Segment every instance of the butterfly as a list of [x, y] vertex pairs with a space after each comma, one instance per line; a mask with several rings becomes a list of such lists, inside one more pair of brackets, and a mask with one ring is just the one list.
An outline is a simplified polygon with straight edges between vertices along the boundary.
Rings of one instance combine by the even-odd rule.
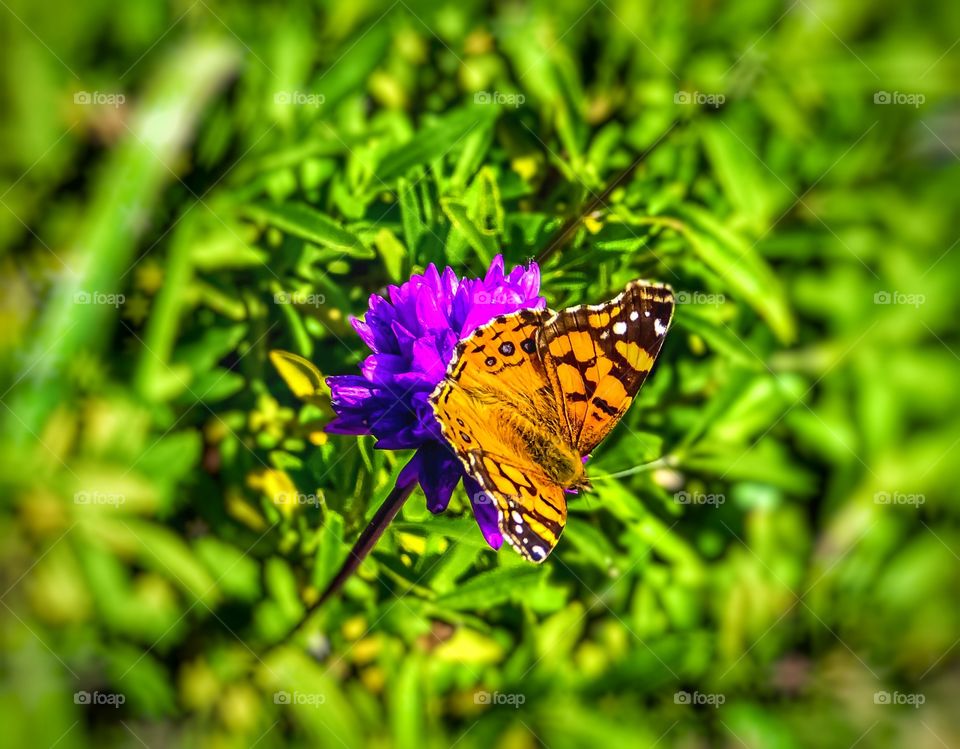
[[590, 488], [583, 462], [622, 418], [653, 366], [673, 318], [674, 298], [671, 287], [637, 280], [630, 283], [622, 293], [603, 304], [574, 306], [560, 311], [524, 309], [499, 317], [479, 327], [458, 343], [444, 377], [429, 398], [444, 437], [459, 458], [467, 475], [474, 479], [484, 492], [477, 500], [494, 502], [502, 535], [524, 558], [542, 563], [556, 545], [567, 519], [566, 493]]

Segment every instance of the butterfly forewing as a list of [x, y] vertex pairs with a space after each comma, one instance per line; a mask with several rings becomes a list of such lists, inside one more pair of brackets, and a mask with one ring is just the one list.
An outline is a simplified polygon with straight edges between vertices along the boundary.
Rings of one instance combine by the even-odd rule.
[[538, 343], [546, 372], [571, 442], [582, 455], [589, 454], [613, 428], [627, 409], [652, 368], [672, 319], [674, 299], [669, 287], [637, 281], [631, 283], [620, 295], [603, 304], [568, 308], [545, 320]]
[[457, 383], [480, 402], [496, 405], [512, 405], [526, 414], [535, 414], [537, 419], [547, 419], [559, 424], [559, 417], [537, 348], [537, 338], [544, 316], [551, 313], [541, 310], [524, 309], [509, 315], [503, 315], [480, 327], [457, 345], [453, 359], [448, 367], [446, 381]]

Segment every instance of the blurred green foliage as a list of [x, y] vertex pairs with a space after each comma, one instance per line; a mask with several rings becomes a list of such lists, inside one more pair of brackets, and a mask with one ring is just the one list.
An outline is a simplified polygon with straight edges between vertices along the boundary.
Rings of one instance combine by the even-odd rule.
[[[54, 2], [5, 1], [0, 9], [2, 323], [0, 327], [0, 540], [5, 747], [159, 746], [638, 747], [958, 746], [958, 569], [958, 281], [960, 9], [955, 3], [697, 2], [370, 3]], [[339, 565], [407, 456], [373, 451], [370, 440], [324, 436], [330, 405], [321, 388], [292, 393], [268, 360], [272, 348], [299, 353], [328, 374], [354, 372], [364, 353], [348, 322], [372, 294], [431, 262], [478, 274], [499, 250], [514, 264], [529, 259], [645, 149], [653, 149], [638, 171], [596, 208], [544, 268], [544, 292], [553, 307], [607, 298], [635, 276], [671, 282], [683, 300], [656, 373], [626, 420], [589, 463], [597, 491], [575, 501], [559, 549], [542, 568], [486, 547], [461, 495], [444, 516], [431, 517], [416, 494], [340, 597], [318, 611], [293, 643], [281, 644]]]

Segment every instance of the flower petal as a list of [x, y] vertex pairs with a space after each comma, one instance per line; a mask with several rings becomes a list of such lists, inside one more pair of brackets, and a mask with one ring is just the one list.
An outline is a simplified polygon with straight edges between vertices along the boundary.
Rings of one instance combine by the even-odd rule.
[[444, 376], [448, 362], [442, 359], [435, 340], [431, 338], [420, 338], [413, 345], [413, 366], [427, 375], [430, 382], [438, 383]]
[[461, 479], [462, 469], [458, 460], [451, 450], [441, 443], [431, 441], [417, 451], [421, 458], [421, 464], [419, 476], [420, 484], [426, 497], [427, 508], [435, 514], [444, 511], [447, 507], [454, 489]]
[[370, 382], [363, 377], [355, 375], [340, 375], [327, 377], [326, 381], [331, 391], [331, 398], [333, 406], [337, 409], [341, 408], [357, 408], [374, 395], [374, 391]]
[[464, 486], [470, 498], [475, 517], [486, 542], [494, 549], [499, 549], [503, 543], [503, 537], [498, 526], [498, 511], [491, 497], [481, 488], [477, 482], [468, 476], [464, 476]]
[[502, 284], [504, 277], [504, 261], [501, 253], [494, 257], [483, 281], [485, 285], [490, 286]]
[[336, 417], [325, 425], [324, 429], [325, 433], [336, 434], [353, 435], [357, 436], [370, 434], [370, 428], [365, 418], [355, 415], [342, 415]]
[[405, 372], [408, 368], [408, 364], [405, 358], [397, 355], [382, 353], [375, 353], [367, 357], [361, 366], [361, 370], [365, 378], [372, 383], [381, 385], [391, 383], [395, 380], [397, 376]]
[[405, 488], [418, 481], [421, 468], [421, 459], [419, 450], [401, 470], [396, 481], [396, 486], [399, 490]]

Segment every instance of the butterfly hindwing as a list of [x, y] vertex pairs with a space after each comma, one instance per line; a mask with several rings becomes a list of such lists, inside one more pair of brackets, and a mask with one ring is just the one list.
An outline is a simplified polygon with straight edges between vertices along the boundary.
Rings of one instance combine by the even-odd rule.
[[446, 376], [430, 398], [445, 439], [455, 451], [468, 474], [481, 486], [486, 496], [481, 501], [493, 501], [498, 512], [498, 524], [506, 540], [526, 558], [542, 562], [554, 547], [566, 521], [566, 498], [562, 487], [549, 478], [530, 452], [530, 432], [557, 434], [561, 423], [536, 343], [546, 312], [535, 310], [523, 310], [498, 318], [479, 328], [458, 344]]
[[528, 448], [514, 427], [512, 407], [507, 405], [483, 405], [456, 382], [448, 381], [438, 392], [435, 409], [445, 437], [460, 458], [466, 472], [480, 485], [484, 495], [473, 500], [483, 502], [492, 502], [497, 509], [499, 529], [508, 543], [529, 560], [539, 562], [544, 560], [556, 544], [566, 520], [566, 497], [562, 487], [547, 477], [529, 453]]
[[669, 287], [635, 281], [614, 299], [602, 304], [577, 306], [560, 311], [544, 321], [539, 346], [544, 364], [567, 435], [581, 455], [589, 454], [613, 428], [627, 409], [652, 368], [672, 319], [675, 298]]
[[527, 463], [518, 466], [516, 459], [475, 451], [469, 457], [472, 475], [487, 496], [480, 501], [492, 501], [497, 505], [499, 527], [505, 539], [523, 556], [533, 562], [543, 562], [555, 547], [566, 523], [566, 495], [562, 488]]

